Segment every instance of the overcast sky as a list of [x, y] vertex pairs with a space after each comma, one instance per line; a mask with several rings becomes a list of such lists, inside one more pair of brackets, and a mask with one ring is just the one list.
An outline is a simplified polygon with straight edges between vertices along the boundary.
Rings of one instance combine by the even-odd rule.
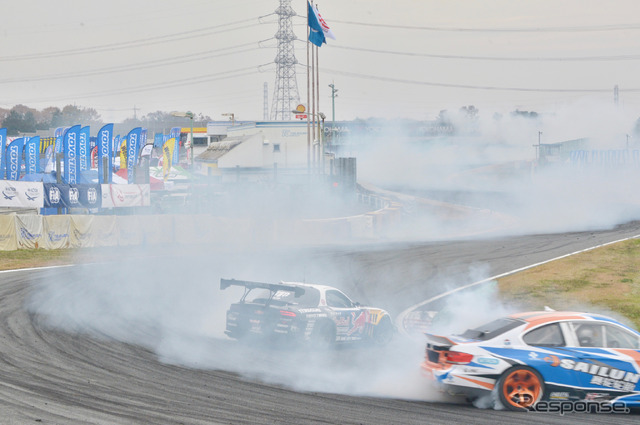
[[[320, 49], [321, 109], [331, 118], [330, 82], [339, 90], [335, 105], [336, 120], [373, 117], [406, 117], [431, 120], [443, 109], [457, 109], [464, 105], [475, 105], [482, 114], [520, 110], [550, 111], [584, 100], [613, 104], [615, 84], [620, 88], [619, 104], [630, 114], [640, 115], [640, 5], [637, 0], [482, 0], [318, 0], [319, 9], [337, 37]], [[97, 109], [104, 121], [120, 121], [126, 118], [158, 111], [189, 110], [223, 120], [222, 113], [234, 113], [239, 120], [263, 120], [264, 111], [264, 82], [268, 83], [268, 108], [271, 112], [275, 79], [276, 32], [279, 27], [274, 12], [281, 0], [108, 0], [23, 0], [2, 4], [0, 52], [0, 107], [9, 108], [20, 103], [37, 109], [70, 104]], [[298, 62], [297, 81], [302, 103], [306, 96], [305, 0], [292, 0], [291, 5], [300, 16], [293, 18]]]

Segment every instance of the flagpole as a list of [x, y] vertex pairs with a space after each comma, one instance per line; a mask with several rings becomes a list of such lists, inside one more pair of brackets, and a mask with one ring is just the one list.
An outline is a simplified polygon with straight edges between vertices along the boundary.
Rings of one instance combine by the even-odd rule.
[[[310, 89], [310, 71], [309, 67], [310, 43], [309, 39], [310, 33], [310, 28], [307, 24], [306, 53], [306, 60], [307, 82], [307, 100], [306, 104], [307, 110], [307, 174], [310, 175], [310, 166], [311, 168], [310, 157], [311, 137], [310, 130], [310, 122], [308, 110], [309, 109]], [[307, 6], [307, 22], [309, 22], [309, 9]]]
[[317, 148], [318, 156], [318, 160], [317, 164], [318, 172], [320, 171], [320, 163], [321, 159], [320, 156], [321, 152], [320, 147], [321, 139], [319, 123], [319, 114], [320, 110], [319, 105], [319, 99], [320, 95], [319, 90], [319, 48], [316, 47], [316, 80], [315, 78], [316, 84], [316, 103], [315, 112], [314, 116], [317, 121], [317, 125], [318, 131], [317, 137], [318, 143]]
[[316, 62], [317, 56], [317, 46], [312, 46], [312, 66], [311, 71], [312, 75], [311, 80], [312, 87], [311, 91], [312, 95], [311, 114], [312, 134], [312, 165], [315, 173], [316, 159], [316, 149], [315, 145], [316, 139], [316, 131], [315, 127], [316, 113], [316, 70], [317, 66]]

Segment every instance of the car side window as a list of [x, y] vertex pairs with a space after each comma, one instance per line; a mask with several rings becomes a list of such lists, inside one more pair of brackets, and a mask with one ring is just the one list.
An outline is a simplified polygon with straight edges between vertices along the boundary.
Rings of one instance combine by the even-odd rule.
[[327, 305], [331, 307], [338, 308], [349, 308], [353, 307], [353, 302], [343, 294], [337, 291], [327, 291], [326, 294]]
[[573, 322], [573, 326], [578, 343], [580, 347], [597, 347], [601, 348], [605, 347], [604, 334], [604, 328], [602, 324], [596, 323]]
[[565, 346], [565, 340], [561, 329], [558, 323], [547, 324], [531, 331], [524, 335], [523, 339], [526, 344], [533, 346], [539, 346], [556, 347]]
[[640, 348], [640, 337], [626, 330], [616, 326], [610, 325], [605, 325], [605, 331], [606, 347], [611, 348], [638, 349]]

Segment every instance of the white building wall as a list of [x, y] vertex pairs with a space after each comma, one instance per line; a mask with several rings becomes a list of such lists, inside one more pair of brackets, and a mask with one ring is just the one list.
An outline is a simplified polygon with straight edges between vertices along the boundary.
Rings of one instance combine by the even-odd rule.
[[218, 160], [218, 168], [224, 168], [246, 167], [273, 168], [275, 162], [279, 168], [300, 168], [307, 167], [307, 131], [306, 122], [257, 122], [227, 127], [227, 137], [232, 138], [248, 137], [245, 141]]

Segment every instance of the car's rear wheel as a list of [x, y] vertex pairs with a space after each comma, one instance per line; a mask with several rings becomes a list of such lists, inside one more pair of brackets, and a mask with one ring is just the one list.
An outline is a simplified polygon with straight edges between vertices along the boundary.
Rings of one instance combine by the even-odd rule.
[[381, 320], [375, 327], [373, 331], [373, 340], [376, 344], [381, 345], [385, 345], [389, 343], [393, 337], [394, 329], [390, 319], [388, 316], [384, 316]]
[[321, 349], [332, 347], [335, 343], [336, 339], [336, 332], [335, 327], [333, 323], [328, 321], [321, 321], [316, 324], [312, 333], [310, 339], [311, 344], [314, 348]]
[[498, 382], [497, 390], [500, 401], [504, 407], [510, 410], [517, 411], [527, 410], [532, 407], [542, 398], [544, 391], [544, 382], [538, 371], [526, 366], [516, 366], [506, 371], [501, 377]]

